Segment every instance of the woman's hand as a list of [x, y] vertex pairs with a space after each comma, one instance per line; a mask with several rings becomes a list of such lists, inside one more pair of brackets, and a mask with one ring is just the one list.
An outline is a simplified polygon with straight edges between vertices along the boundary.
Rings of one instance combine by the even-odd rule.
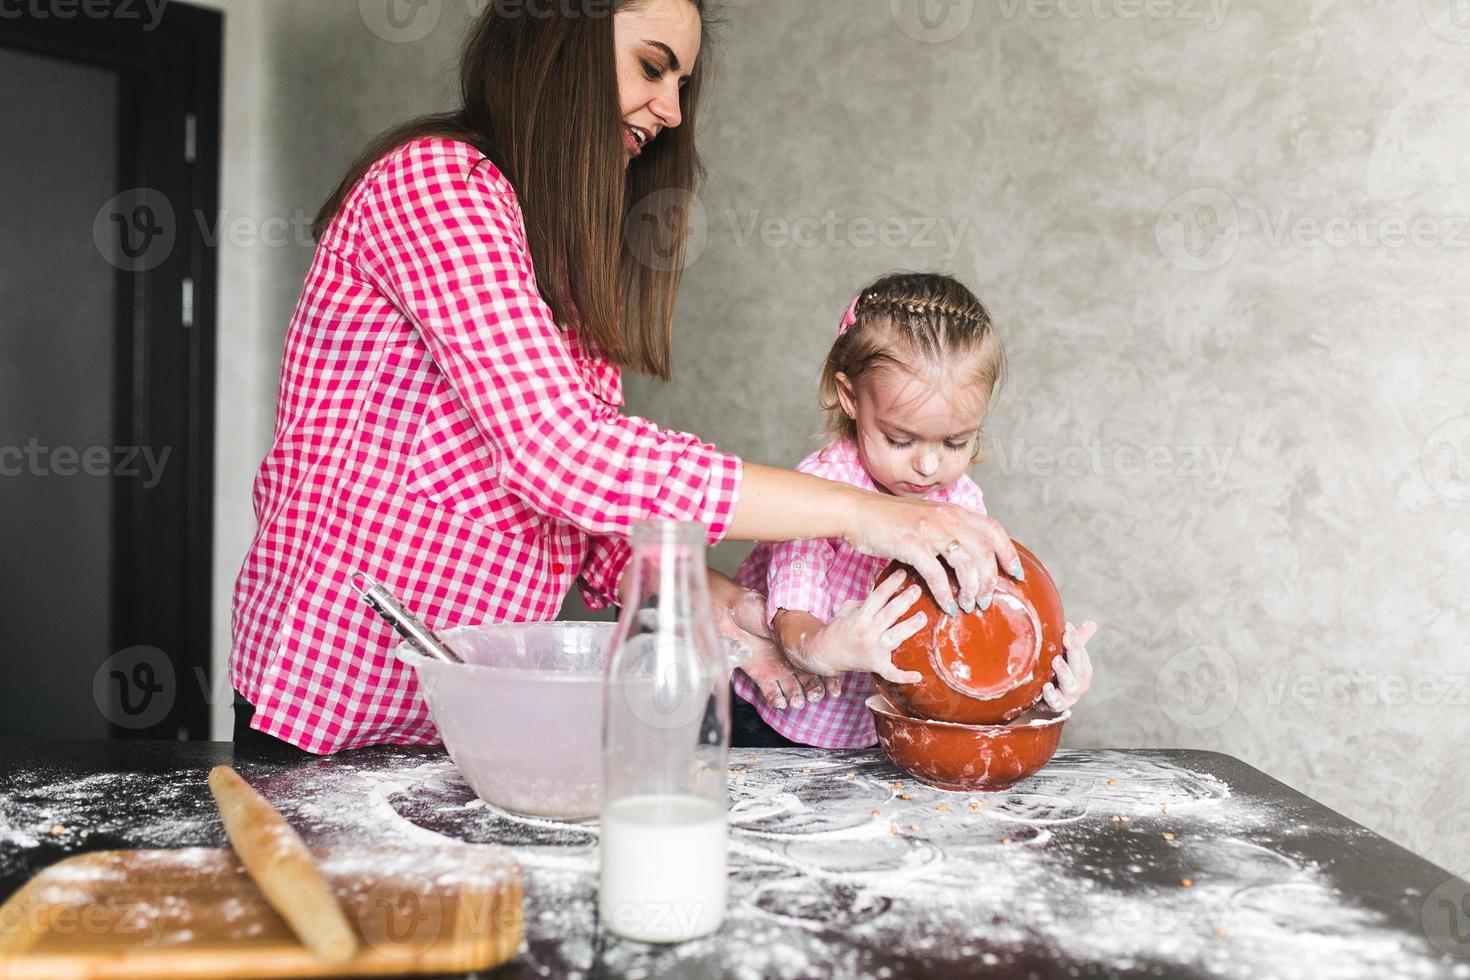
[[841, 678], [825, 679], [796, 669], [774, 643], [764, 643], [741, 668], [756, 684], [767, 703], [778, 710], [799, 709], [806, 705], [819, 703], [829, 693], [828, 688], [835, 682], [836, 689], [829, 692], [834, 696], [840, 694]]
[[922, 593], [916, 582], [900, 593], [907, 577], [900, 572], [888, 576], [865, 600], [845, 602], [830, 623], [825, 624], [806, 613], [783, 610], [777, 617], [778, 634], [791, 662], [798, 668], [828, 678], [850, 671], [872, 672], [894, 683], [916, 683], [924, 678], [916, 672], [899, 670], [892, 662], [892, 650], [924, 627], [928, 618], [922, 613], [903, 618]]
[[1085, 644], [1096, 634], [1097, 626], [1093, 621], [1086, 621], [1078, 628], [1069, 623], [1065, 627], [1063, 642], [1065, 657], [1055, 661], [1055, 682], [1046, 684], [1043, 690], [1042, 701], [1055, 712], [1062, 712], [1077, 704], [1089, 689], [1093, 674], [1093, 667]]
[[[951, 615], [987, 607], [999, 573], [1004, 572], [1019, 580], [1025, 576], [1012, 540], [998, 521], [953, 505], [870, 493], [860, 508], [854, 531], [843, 536], [852, 547], [867, 554], [897, 559], [914, 567], [926, 581], [937, 603]], [[959, 586], [959, 595], [954, 595], [944, 563], [954, 570]]]
[[797, 670], [786, 658], [766, 621], [766, 601], [764, 596], [741, 587], [724, 575], [711, 569], [709, 573], [709, 585], [716, 626], [721, 634], [744, 644], [751, 650], [751, 658], [740, 668], [756, 683], [767, 702], [778, 709], [799, 708], [819, 702], [828, 693], [835, 697], [841, 691], [840, 678], [825, 682], [822, 678]]
[[[1000, 523], [957, 506], [874, 493], [842, 483], [745, 462], [740, 495], [726, 535], [729, 540], [773, 541], [840, 537], [856, 550], [877, 557], [898, 559], [916, 568], [941, 607], [954, 616], [963, 608], [969, 612], [991, 596], [998, 573], [1024, 578], [1016, 549]], [[959, 596], [950, 585], [945, 563], [957, 573]]]

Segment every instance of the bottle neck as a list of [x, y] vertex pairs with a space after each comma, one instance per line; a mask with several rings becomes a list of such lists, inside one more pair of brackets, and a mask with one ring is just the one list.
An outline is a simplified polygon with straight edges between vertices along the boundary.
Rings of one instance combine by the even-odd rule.
[[628, 598], [629, 609], [657, 609], [659, 622], [666, 622], [665, 613], [673, 613], [675, 622], [687, 621], [686, 617], [709, 617], [710, 611], [705, 555], [705, 531], [703, 525], [693, 522], [659, 521], [636, 525], [632, 536], [631, 589]]

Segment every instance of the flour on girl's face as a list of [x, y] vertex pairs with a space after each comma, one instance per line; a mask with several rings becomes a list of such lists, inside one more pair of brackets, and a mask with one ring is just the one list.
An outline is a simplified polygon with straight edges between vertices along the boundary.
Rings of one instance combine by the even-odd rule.
[[879, 365], [863, 373], [855, 384], [843, 380], [838, 385], [844, 409], [856, 420], [858, 456], [876, 486], [896, 496], [924, 497], [955, 485], [970, 465], [992, 393], [973, 384], [975, 373], [972, 354], [931, 371], [913, 370], [895, 365]]

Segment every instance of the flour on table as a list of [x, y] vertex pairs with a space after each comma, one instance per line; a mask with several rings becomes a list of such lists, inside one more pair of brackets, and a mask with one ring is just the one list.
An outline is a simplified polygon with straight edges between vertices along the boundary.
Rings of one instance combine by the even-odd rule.
[[[1293, 842], [1324, 831], [1302, 825], [1299, 813], [1235, 795], [1220, 780], [1137, 753], [1060, 753], [1044, 770], [1008, 791], [983, 794], [946, 793], [915, 783], [874, 753], [811, 754], [778, 750], [732, 758], [729, 912], [717, 936], [668, 949], [611, 939], [596, 929], [598, 825], [518, 816], [476, 799], [445, 756], [344, 756], [289, 768], [238, 767], [310, 843], [443, 845], [450, 842], [498, 843], [512, 848], [525, 873], [527, 947], [523, 964], [543, 976], [875, 976], [930, 975], [981, 965], [1007, 975], [1041, 960], [1053, 968], [1307, 978], [1464, 976], [1422, 938], [1337, 890], [1328, 872], [1302, 857]], [[37, 770], [0, 775], [0, 876], [39, 868], [76, 849], [71, 830], [90, 829], [89, 846], [218, 847], [225, 844], [201, 771], [59, 779]], [[56, 823], [69, 829], [61, 839], [48, 834]]]

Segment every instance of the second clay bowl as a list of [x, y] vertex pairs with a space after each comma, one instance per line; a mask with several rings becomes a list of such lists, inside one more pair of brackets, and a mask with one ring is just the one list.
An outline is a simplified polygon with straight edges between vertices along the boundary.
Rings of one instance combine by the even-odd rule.
[[[1048, 572], [1031, 551], [1015, 542], [1025, 575], [1021, 582], [1004, 575], [997, 584], [990, 609], [951, 617], [941, 611], [927, 586], [908, 614], [924, 612], [927, 625], [893, 651], [892, 661], [898, 668], [922, 673], [924, 679], [913, 685], [894, 684], [874, 675], [879, 688], [897, 711], [917, 718], [971, 725], [998, 725], [1012, 720], [1037, 702], [1046, 683], [1053, 678], [1053, 661], [1064, 654], [1062, 643], [1065, 620], [1060, 596]], [[879, 577], [880, 582], [897, 569], [905, 570], [911, 581], [923, 582], [911, 567], [893, 562]]]
[[977, 792], [1003, 789], [1040, 770], [1055, 755], [1069, 711], [1058, 714], [1042, 707], [1006, 725], [967, 725], [913, 718], [896, 711], [882, 695], [873, 695], [866, 703], [873, 716], [880, 743], [891, 760], [903, 770], [928, 785], [949, 791]]

